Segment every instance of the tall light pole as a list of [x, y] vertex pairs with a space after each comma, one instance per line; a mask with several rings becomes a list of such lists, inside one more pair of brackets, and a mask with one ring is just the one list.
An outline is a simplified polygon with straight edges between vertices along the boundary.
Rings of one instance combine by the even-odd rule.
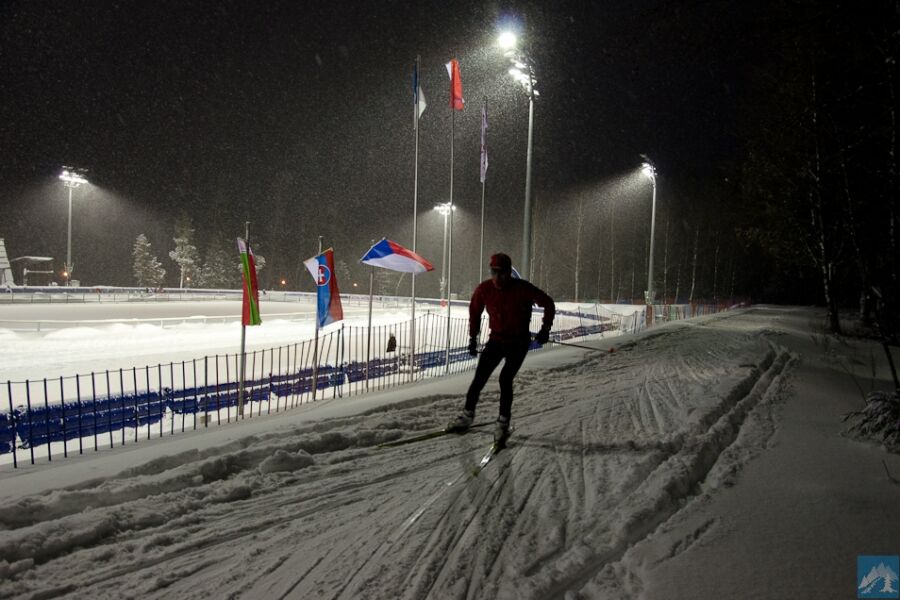
[[656, 210], [656, 193], [657, 189], [656, 180], [656, 168], [644, 157], [646, 161], [642, 166], [642, 171], [644, 175], [648, 177], [652, 185], [652, 204], [651, 219], [650, 240], [648, 278], [646, 297], [646, 304], [654, 304], [653, 273], [654, 261], [655, 214]]
[[524, 210], [522, 268], [523, 277], [530, 279], [532, 226], [531, 216], [532, 211], [531, 206], [533, 139], [534, 109], [534, 98], [540, 94], [535, 88], [537, 81], [534, 75], [533, 61], [524, 51], [516, 49], [517, 40], [515, 34], [508, 32], [504, 32], [499, 35], [498, 44], [513, 66], [509, 71], [510, 75], [522, 85], [529, 102], [529, 112], [526, 163], [526, 176]]
[[59, 175], [59, 179], [63, 181], [64, 186], [68, 188], [68, 216], [67, 239], [67, 253], [65, 266], [66, 280], [66, 286], [70, 285], [73, 267], [72, 256], [72, 207], [73, 189], [83, 184], [88, 183], [87, 179], [70, 167], [63, 167], [63, 172]]
[[[441, 292], [441, 300], [443, 302], [446, 283], [446, 273], [445, 269], [446, 265], [447, 251], [448, 219], [452, 209], [454, 212], [457, 208], [449, 202], [435, 205], [434, 210], [438, 211], [444, 218], [443, 240], [442, 247], [441, 278], [440, 282]], [[447, 300], [449, 301], [449, 290], [447, 290]], [[453, 252], [451, 247], [450, 252]]]

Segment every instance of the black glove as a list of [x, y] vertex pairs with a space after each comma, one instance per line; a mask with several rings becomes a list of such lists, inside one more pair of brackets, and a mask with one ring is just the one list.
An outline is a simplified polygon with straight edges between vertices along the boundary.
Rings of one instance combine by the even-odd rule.
[[534, 339], [538, 344], [543, 345], [547, 344], [549, 341], [549, 329], [541, 328], [537, 334], [536, 334]]
[[477, 337], [473, 336], [470, 340], [468, 347], [468, 352], [472, 357], [477, 356], [478, 352], [477, 347], [478, 342]]

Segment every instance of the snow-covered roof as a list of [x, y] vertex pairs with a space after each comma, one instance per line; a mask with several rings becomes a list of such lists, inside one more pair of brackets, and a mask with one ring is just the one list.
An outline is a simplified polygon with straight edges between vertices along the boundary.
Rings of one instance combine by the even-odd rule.
[[14, 263], [18, 261], [41, 262], [49, 262], [53, 260], [53, 257], [33, 256], [22, 256], [10, 260], [11, 263]]

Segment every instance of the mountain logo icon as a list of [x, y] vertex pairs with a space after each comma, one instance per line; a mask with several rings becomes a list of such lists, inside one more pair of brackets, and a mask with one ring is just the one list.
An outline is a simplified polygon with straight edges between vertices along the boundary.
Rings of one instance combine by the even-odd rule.
[[900, 556], [875, 556], [859, 555], [857, 562], [857, 598], [879, 598], [896, 599], [900, 598], [900, 586], [898, 582], [900, 570]]

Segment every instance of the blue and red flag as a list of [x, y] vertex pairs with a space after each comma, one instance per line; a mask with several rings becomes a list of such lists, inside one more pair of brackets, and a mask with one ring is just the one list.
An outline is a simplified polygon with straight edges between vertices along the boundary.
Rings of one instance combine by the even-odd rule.
[[364, 256], [360, 259], [362, 263], [395, 271], [409, 273], [421, 273], [435, 269], [429, 262], [416, 253], [384, 237], [381, 241], [371, 247]]
[[317, 319], [320, 328], [332, 323], [344, 319], [337, 281], [335, 274], [333, 249], [330, 248], [324, 252], [305, 261], [304, 264], [316, 282], [317, 286]]

